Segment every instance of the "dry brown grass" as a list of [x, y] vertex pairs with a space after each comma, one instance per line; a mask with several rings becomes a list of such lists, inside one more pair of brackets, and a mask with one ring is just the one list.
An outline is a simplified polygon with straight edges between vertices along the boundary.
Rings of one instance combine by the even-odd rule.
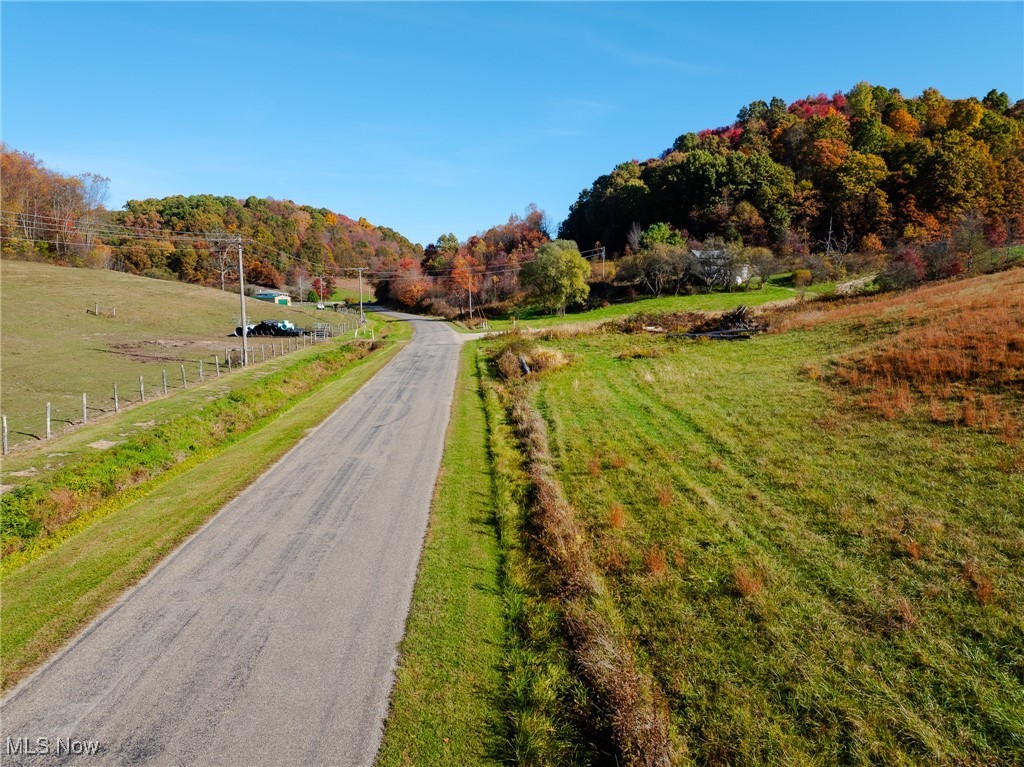
[[629, 459], [617, 453], [613, 453], [610, 457], [609, 462], [613, 469], [622, 469], [629, 465]]
[[[773, 319], [773, 331], [815, 327], [826, 322], [847, 322], [854, 326], [885, 331], [886, 337], [870, 346], [868, 350], [840, 359], [834, 377], [858, 394], [863, 405], [889, 419], [910, 414], [920, 398], [933, 422], [954, 424], [982, 430], [1001, 430], [1014, 419], [1006, 393], [1024, 385], [1024, 268], [966, 280], [929, 285], [906, 293], [878, 298], [840, 301], [803, 310], [779, 311]], [[946, 414], [951, 403], [956, 412]]]
[[653, 577], [657, 579], [664, 577], [668, 572], [666, 553], [655, 544], [645, 551], [644, 558], [648, 573]]
[[659, 505], [664, 508], [669, 506], [672, 504], [673, 494], [671, 486], [662, 483], [657, 489], [657, 497]]
[[600, 475], [602, 470], [602, 464], [600, 458], [597, 456], [592, 456], [588, 462], [588, 472], [592, 477], [596, 477]]
[[985, 605], [989, 604], [993, 601], [994, 595], [994, 585], [992, 579], [982, 574], [979, 569], [976, 563], [972, 561], [966, 561], [963, 566], [962, 574], [970, 589], [980, 604]]
[[733, 573], [733, 579], [735, 588], [738, 594], [745, 599], [752, 597], [761, 592], [763, 585], [763, 580], [759, 573], [750, 571], [745, 567], [741, 565], [736, 567]]
[[625, 513], [624, 508], [621, 503], [613, 503], [610, 508], [609, 515], [609, 526], [614, 529], [623, 529], [625, 525]]

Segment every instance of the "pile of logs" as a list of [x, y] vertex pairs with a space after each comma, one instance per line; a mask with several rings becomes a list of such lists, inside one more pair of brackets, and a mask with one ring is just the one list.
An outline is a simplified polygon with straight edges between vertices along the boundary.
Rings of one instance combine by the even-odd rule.
[[746, 306], [741, 306], [736, 309], [705, 321], [695, 326], [688, 332], [670, 334], [670, 337], [683, 338], [707, 338], [715, 340], [743, 340], [748, 339], [755, 333], [764, 332], [767, 328], [767, 323], [755, 316]]

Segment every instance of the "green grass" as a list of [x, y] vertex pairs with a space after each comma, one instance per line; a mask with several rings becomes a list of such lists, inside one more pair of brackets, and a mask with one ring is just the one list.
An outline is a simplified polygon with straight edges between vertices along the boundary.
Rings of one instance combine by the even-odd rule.
[[[232, 335], [241, 314], [237, 293], [176, 282], [144, 278], [111, 271], [60, 267], [47, 264], [4, 260], [0, 264], [2, 299], [0, 323], [0, 369], [2, 373], [2, 409], [8, 420], [12, 447], [30, 444], [45, 436], [45, 403], [51, 402], [54, 431], [82, 421], [82, 394], [87, 393], [90, 421], [113, 412], [113, 386], [116, 382], [122, 408], [139, 401], [139, 376], [145, 376], [147, 398], [161, 390], [161, 371], [167, 371], [169, 388], [181, 388], [179, 365], [185, 363], [189, 382], [198, 382], [198, 360], [203, 359], [205, 376], [214, 376], [214, 356], [224, 359], [225, 349], [239, 350], [241, 339]], [[285, 307], [251, 299], [246, 301], [249, 322], [273, 318], [289, 319], [302, 328], [326, 321], [336, 325], [352, 317], [308, 308]], [[252, 349], [264, 347], [270, 359], [270, 344], [281, 339], [252, 339]], [[93, 314], [98, 302], [101, 315]]]
[[[585, 526], [619, 611], [669, 700], [674, 727], [686, 745], [680, 761], [699, 764], [1014, 764], [1024, 757], [1024, 645], [1024, 541], [1022, 449], [989, 433], [932, 423], [923, 411], [889, 421], [861, 410], [854, 399], [804, 370], [827, 370], [835, 357], [865, 348], [878, 339], [850, 322], [730, 344], [602, 334], [539, 342], [571, 356], [571, 364], [541, 377], [535, 401], [549, 423], [550, 445], [565, 493]], [[622, 506], [624, 524], [613, 523], [615, 504]]]
[[464, 348], [444, 457], [434, 496], [432, 511], [391, 699], [391, 711], [377, 761], [378, 765], [456, 764], [467, 765], [497, 764], [501, 719], [497, 702], [503, 634], [502, 605], [499, 593], [499, 552], [493, 524], [492, 485], [484, 413], [476, 367], [475, 348]]
[[[735, 308], [740, 305], [755, 306], [769, 302], [791, 299], [797, 295], [795, 289], [768, 284], [764, 289], [745, 292], [719, 293], [643, 298], [631, 302], [611, 305], [587, 311], [568, 314], [564, 316], [541, 314], [535, 307], [527, 307], [516, 313], [518, 329], [535, 329], [570, 323], [597, 323], [626, 317], [634, 314], [697, 311], [721, 311]], [[512, 329], [513, 324], [511, 318], [489, 319], [489, 328], [493, 331]], [[462, 323], [451, 323], [460, 332], [476, 332], [477, 328], [469, 331]]]
[[[69, 538], [58, 537], [58, 545], [44, 548], [5, 572], [0, 620], [0, 655], [3, 659], [2, 688], [8, 688], [60, 647], [126, 589], [145, 575], [154, 565], [296, 443], [313, 426], [323, 420], [391, 358], [411, 332], [406, 324], [397, 322], [391, 342], [375, 354], [354, 359], [323, 381], [266, 415], [242, 435], [210, 446], [170, 467], [148, 481], [101, 504]], [[304, 375], [303, 366], [313, 372], [322, 365], [313, 353], [305, 364], [297, 359], [284, 374], [287, 382], [296, 383]]]

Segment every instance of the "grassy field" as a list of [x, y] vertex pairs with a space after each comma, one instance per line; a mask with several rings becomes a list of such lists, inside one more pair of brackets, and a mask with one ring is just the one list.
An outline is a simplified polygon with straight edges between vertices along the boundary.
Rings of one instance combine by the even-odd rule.
[[[719, 293], [643, 298], [628, 303], [614, 304], [596, 309], [562, 316], [540, 314], [536, 308], [526, 307], [517, 314], [517, 329], [538, 329], [567, 324], [590, 324], [623, 318], [635, 314], [695, 311], [721, 311], [735, 308], [740, 305], [757, 306], [767, 303], [794, 299], [798, 294], [794, 288], [769, 285], [763, 289], [745, 292]], [[500, 318], [487, 321], [491, 331], [512, 330], [513, 324], [511, 319]], [[457, 330], [470, 332], [462, 323], [453, 323]]]
[[[4, 537], [15, 547], [3, 563], [3, 603], [0, 609], [0, 655], [4, 659], [0, 687], [8, 688], [57, 649], [275, 461], [392, 358], [411, 332], [406, 323], [391, 323], [389, 336], [374, 354], [334, 340], [234, 376], [229, 390], [216, 382], [162, 401], [149, 403], [109, 421], [89, 425], [55, 442], [49, 461], [63, 460], [61, 467], [44, 466], [15, 491], [4, 493]], [[100, 452], [87, 445], [105, 441], [121, 420], [147, 418], [137, 429]], [[39, 461], [48, 456], [31, 451]], [[34, 459], [27, 452], [20, 461]]]
[[[631, 649], [637, 673], [652, 675], [655, 702], [663, 694], [671, 722], [665, 739], [674, 762], [689, 764], [806, 764], [975, 765], [1024, 763], [1024, 502], [1024, 400], [1020, 387], [1024, 346], [1024, 271], [1015, 270], [897, 296], [794, 308], [771, 316], [777, 331], [740, 344], [674, 340], [662, 336], [596, 332], [524, 342], [547, 348], [536, 358], [552, 368], [533, 382], [512, 384], [547, 427], [522, 434], [524, 455], [547, 454], [570, 521], [557, 523], [583, 532], [555, 547], [530, 547], [534, 568], [565, 587], [565, 553], [589, 586], [567, 592], [560, 619], [579, 635], [579, 594], [610, 594], [620, 624], [605, 619], [607, 640]], [[552, 502], [535, 470], [533, 512], [520, 531], [525, 540], [543, 540]], [[589, 679], [623, 749], [614, 689], [598, 675]], [[944, 369], [937, 384], [927, 371], [950, 356], [968, 360]], [[578, 637], [573, 649], [584, 671], [587, 665]]]
[[[113, 385], [118, 383], [121, 406], [140, 401], [138, 378], [144, 376], [149, 397], [162, 390], [161, 373], [166, 370], [170, 387], [180, 387], [180, 364], [186, 364], [188, 380], [198, 381], [198, 360], [204, 360], [205, 373], [212, 376], [215, 355], [223, 362], [226, 348], [239, 350], [241, 339], [232, 335], [241, 315], [238, 294], [176, 282], [149, 279], [105, 270], [75, 269], [36, 263], [0, 261], [0, 367], [3, 413], [8, 417], [11, 445], [18, 446], [45, 436], [45, 406], [50, 401], [55, 430], [82, 421], [82, 394], [87, 393], [90, 419], [113, 411]], [[353, 319], [348, 315], [317, 311], [312, 307], [283, 307], [247, 299], [247, 319], [251, 322], [273, 318], [289, 319], [302, 328], [321, 322], [337, 324]], [[270, 345], [282, 339], [251, 339], [252, 347], [271, 357]], [[100, 315], [93, 314], [98, 303]]]

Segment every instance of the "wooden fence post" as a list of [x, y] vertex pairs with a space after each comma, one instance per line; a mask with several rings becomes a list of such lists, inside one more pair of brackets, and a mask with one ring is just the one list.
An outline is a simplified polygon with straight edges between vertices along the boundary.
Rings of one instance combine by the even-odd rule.
[[140, 375], [139, 380], [140, 398], [141, 402], [145, 403], [144, 377]]
[[220, 368], [219, 357], [215, 355], [215, 361], [216, 373], [217, 377], [220, 377]]
[[162, 370], [162, 374], [163, 394], [167, 396], [168, 390], [166, 370]]
[[183, 388], [187, 388], [187, 382], [184, 364], [180, 364], [181, 377], [182, 377]]
[[5, 456], [8, 452], [9, 447], [8, 440], [8, 431], [7, 416], [3, 414], [2, 419], [2, 452]]
[[262, 361], [266, 362], [266, 357], [265, 344], [260, 344]]
[[52, 434], [51, 429], [51, 403], [47, 401], [46, 410], [46, 439], [50, 439]]
[[227, 355], [227, 361], [228, 369], [229, 373], [232, 372], [232, 358], [230, 352]]
[[202, 360], [198, 360], [198, 369], [200, 382], [204, 382], [203, 365]]
[[113, 389], [115, 413], [119, 412], [118, 388], [116, 383], [113, 384]]
[[84, 424], [88, 424], [87, 405], [87, 396], [85, 392], [83, 392], [82, 397], [83, 423]]

